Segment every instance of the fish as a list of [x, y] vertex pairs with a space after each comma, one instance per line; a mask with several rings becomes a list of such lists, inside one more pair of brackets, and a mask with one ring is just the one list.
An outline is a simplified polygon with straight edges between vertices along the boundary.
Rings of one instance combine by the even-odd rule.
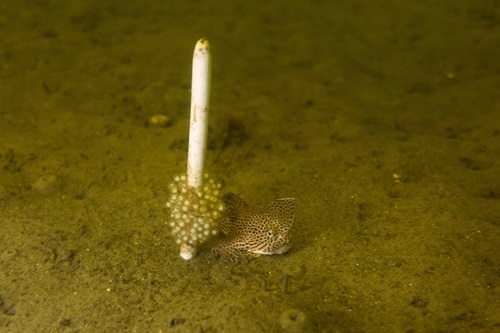
[[275, 200], [261, 210], [252, 208], [236, 195], [232, 193], [227, 193], [222, 198], [224, 204], [224, 208], [219, 219], [218, 224], [219, 235], [212, 244], [212, 251], [217, 255], [223, 257], [235, 257], [243, 254], [264, 255], [272, 255], [285, 253], [290, 249], [289, 238], [289, 232], [294, 222], [297, 207], [295, 198], [284, 198]]

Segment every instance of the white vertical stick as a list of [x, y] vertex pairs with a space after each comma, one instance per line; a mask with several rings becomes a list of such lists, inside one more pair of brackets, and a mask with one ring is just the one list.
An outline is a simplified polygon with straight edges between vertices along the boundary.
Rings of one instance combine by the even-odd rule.
[[[187, 184], [190, 189], [201, 189], [203, 185], [204, 165], [207, 138], [210, 95], [211, 65], [211, 59], [209, 45], [208, 41], [203, 38], [197, 42], [194, 50], [192, 70], [191, 104], [190, 117], [189, 146], [188, 150], [187, 173]], [[191, 259], [196, 253], [196, 248], [190, 244], [185, 242], [181, 244], [180, 256], [186, 260]]]
[[189, 144], [187, 168], [187, 183], [190, 188], [201, 188], [203, 184], [204, 164], [206, 149], [210, 97], [211, 63], [211, 59], [208, 40], [202, 38], [197, 43], [194, 50], [193, 60], [192, 75], [191, 102], [190, 121]]

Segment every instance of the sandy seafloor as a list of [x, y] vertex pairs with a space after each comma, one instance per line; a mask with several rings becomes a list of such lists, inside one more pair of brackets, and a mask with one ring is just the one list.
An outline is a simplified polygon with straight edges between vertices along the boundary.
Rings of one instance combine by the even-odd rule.
[[[0, 332], [500, 332], [499, 275], [500, 167], [500, 1], [241, 1], [6, 1], [0, 7]], [[286, 255], [230, 261], [217, 259], [206, 245], [192, 261], [182, 261], [168, 225], [168, 185], [173, 175], [184, 172], [186, 164], [192, 52], [197, 38], [209, 37], [213, 55], [213, 80], [207, 172], [225, 183], [224, 192], [233, 192], [257, 208], [281, 197], [295, 197], [299, 207], [291, 234], [292, 249]], [[170, 119], [165, 126], [150, 126], [149, 119], [160, 114]]]

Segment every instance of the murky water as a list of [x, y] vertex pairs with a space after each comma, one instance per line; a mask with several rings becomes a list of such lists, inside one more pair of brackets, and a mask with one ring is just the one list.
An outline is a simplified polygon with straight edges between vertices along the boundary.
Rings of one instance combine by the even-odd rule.
[[[117, 1], [56, 2], [58, 1], [4, 1], [0, 6], [0, 329], [9, 332], [491, 332], [500, 328], [498, 313], [500, 189], [499, 7], [496, 1], [277, 1], [255, 2], [217, 1], [128, 1], [125, 5]], [[197, 39], [207, 36], [213, 48], [213, 76], [207, 171], [225, 184], [223, 191], [235, 193], [254, 207], [262, 207], [280, 197], [295, 197], [299, 208], [291, 233], [291, 249], [286, 255], [245, 258], [237, 262], [220, 260], [211, 253], [208, 243], [191, 262], [182, 261], [168, 225], [168, 184], [173, 176], [186, 170], [192, 51]], [[151, 124], [150, 119], [161, 115], [165, 121]]]

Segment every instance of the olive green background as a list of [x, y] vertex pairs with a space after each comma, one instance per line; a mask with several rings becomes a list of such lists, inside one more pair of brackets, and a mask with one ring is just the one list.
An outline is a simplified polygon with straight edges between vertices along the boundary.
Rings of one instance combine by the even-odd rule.
[[[499, 306], [500, 134], [500, 1], [415, 1], [368, 0], [308, 1], [4, 1], [0, 2], [0, 332], [492, 332], [500, 330]], [[236, 262], [220, 260], [205, 245], [195, 259], [183, 262], [168, 226], [168, 185], [173, 175], [184, 172], [186, 165], [192, 52], [199, 37], [207, 37], [212, 45], [213, 79], [207, 171], [252, 206], [261, 207], [280, 197], [295, 197], [299, 206], [291, 235], [292, 249], [286, 255], [243, 259]], [[170, 120], [161, 127], [148, 123], [154, 115], [165, 115]]]

